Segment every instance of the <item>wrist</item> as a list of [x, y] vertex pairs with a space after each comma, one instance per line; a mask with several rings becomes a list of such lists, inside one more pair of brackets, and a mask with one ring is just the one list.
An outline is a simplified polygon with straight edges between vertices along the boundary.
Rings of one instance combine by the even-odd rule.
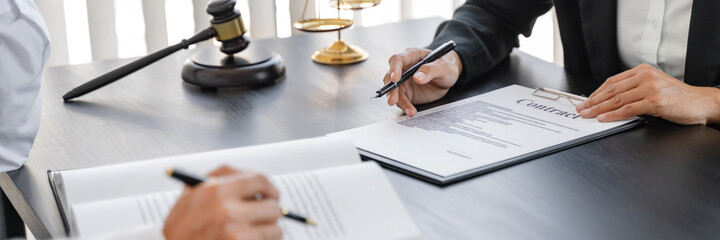
[[709, 106], [707, 110], [707, 120], [706, 124], [716, 124], [720, 123], [720, 88], [715, 87], [711, 87], [710, 96], [708, 97], [709, 99]]
[[458, 73], [462, 73], [462, 64], [461, 60], [459, 56], [455, 50], [451, 50], [447, 55], [448, 56], [450, 61], [455, 65], [458, 71]]

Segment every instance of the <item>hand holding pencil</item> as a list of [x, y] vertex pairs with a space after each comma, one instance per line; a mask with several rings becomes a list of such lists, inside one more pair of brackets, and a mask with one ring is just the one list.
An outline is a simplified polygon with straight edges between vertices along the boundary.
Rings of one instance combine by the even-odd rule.
[[[196, 186], [186, 187], [168, 216], [163, 231], [166, 239], [282, 239], [282, 232], [276, 221], [284, 215], [278, 203], [279, 192], [266, 177], [258, 173], [246, 171], [238, 171], [228, 167], [221, 167], [209, 174], [214, 179], [201, 185], [202, 179], [197, 179]], [[175, 177], [190, 185], [194, 181]], [[195, 177], [184, 174], [190, 178]], [[262, 198], [258, 199], [259, 194]]]

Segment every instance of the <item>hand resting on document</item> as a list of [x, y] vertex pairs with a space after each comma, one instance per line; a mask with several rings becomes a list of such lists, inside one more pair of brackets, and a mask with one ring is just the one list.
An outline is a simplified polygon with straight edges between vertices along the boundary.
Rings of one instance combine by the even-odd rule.
[[[168, 216], [165, 222], [163, 233], [167, 239], [282, 239], [282, 232], [277, 223], [278, 219], [283, 216], [278, 203], [279, 192], [266, 177], [258, 173], [246, 171], [239, 171], [225, 166], [217, 169], [209, 175], [213, 178], [192, 188], [186, 187]], [[257, 194], [262, 195], [262, 200], [255, 199]]]
[[605, 122], [619, 120], [638, 115], [646, 114], [659, 117], [680, 124], [704, 124], [720, 122], [720, 89], [713, 87], [698, 87], [689, 85], [675, 78], [648, 64], [642, 64], [636, 67], [609, 78], [583, 103], [579, 104], [576, 108], [583, 118], [590, 118], [597, 117], [598, 121]]

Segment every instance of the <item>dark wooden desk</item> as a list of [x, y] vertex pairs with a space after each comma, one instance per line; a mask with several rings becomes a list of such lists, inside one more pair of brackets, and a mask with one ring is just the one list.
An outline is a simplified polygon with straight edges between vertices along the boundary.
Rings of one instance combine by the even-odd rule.
[[[258, 89], [227, 89], [205, 92], [183, 83], [180, 78], [181, 65], [194, 51], [177, 53], [103, 89], [79, 98], [76, 102], [64, 104], [60, 98], [65, 91], [130, 60], [101, 61], [88, 64], [53, 68], [46, 71], [43, 82], [43, 115], [39, 133], [27, 164], [19, 170], [0, 174], [0, 185], [36, 237], [64, 236], [65, 232], [45, 174], [47, 170], [82, 168], [174, 155], [311, 137], [360, 126], [399, 116], [399, 109], [387, 106], [383, 100], [367, 100], [380, 85], [390, 55], [407, 47], [421, 47], [429, 42], [440, 19], [427, 19], [367, 28], [358, 27], [344, 32], [343, 37], [350, 42], [361, 46], [370, 52], [370, 59], [360, 64], [339, 67], [314, 64], [309, 58], [313, 51], [332, 42], [334, 34], [304, 34], [285, 39], [254, 40], [253, 45], [263, 46], [281, 54], [287, 64], [287, 78], [277, 85]], [[426, 239], [530, 238], [613, 239], [645, 238], [650, 239], [706, 238], [720, 236], [720, 132], [704, 126], [678, 126], [654, 118], [645, 126], [442, 188], [390, 171], [385, 171]], [[486, 92], [513, 83], [534, 87], [544, 86], [587, 93], [588, 87], [569, 80], [561, 68], [517, 51], [501, 65], [482, 79], [460, 89], [439, 102], [444, 103]]]

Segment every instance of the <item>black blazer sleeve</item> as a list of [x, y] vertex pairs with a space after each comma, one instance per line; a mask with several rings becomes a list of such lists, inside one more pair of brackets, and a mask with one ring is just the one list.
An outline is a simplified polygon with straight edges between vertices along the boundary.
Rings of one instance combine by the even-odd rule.
[[463, 65], [463, 70], [456, 86], [475, 79], [493, 68], [510, 53], [513, 47], [519, 46], [518, 35], [530, 36], [532, 28], [537, 17], [548, 11], [552, 6], [551, 0], [469, 0], [456, 10], [451, 20], [442, 23], [437, 30], [434, 40], [427, 48], [433, 49], [450, 40], [454, 40], [457, 45], [455, 50], [459, 55]]

